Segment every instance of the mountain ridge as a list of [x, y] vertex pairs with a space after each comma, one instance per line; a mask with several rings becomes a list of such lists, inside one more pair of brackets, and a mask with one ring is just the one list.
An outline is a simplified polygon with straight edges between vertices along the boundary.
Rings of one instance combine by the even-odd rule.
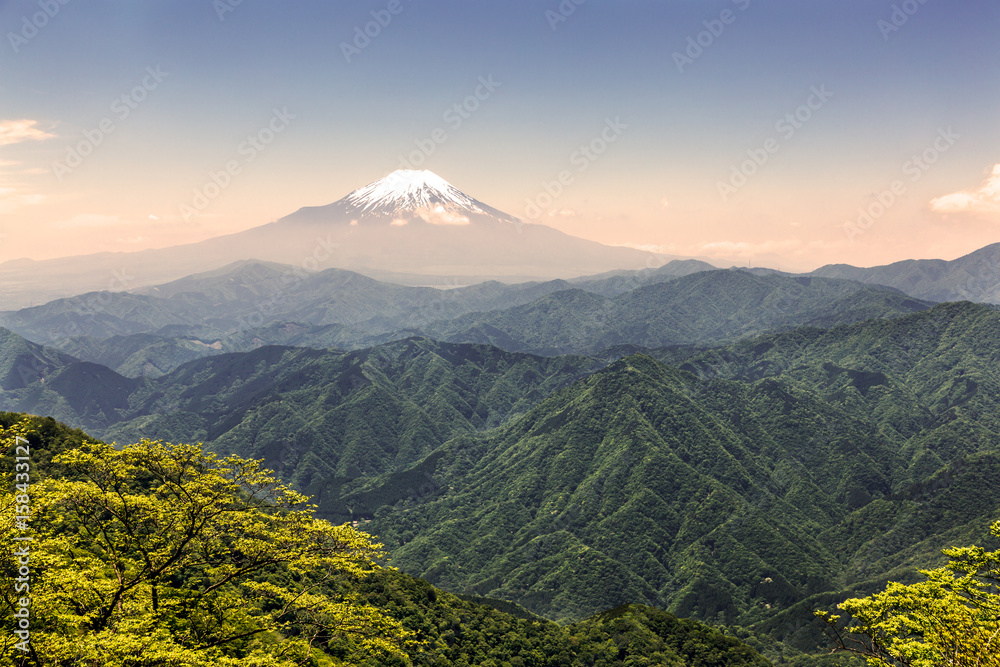
[[953, 260], [928, 259], [906, 260], [880, 266], [861, 268], [845, 264], [832, 264], [823, 266], [805, 275], [851, 279], [897, 288], [915, 297], [940, 302], [966, 300], [990, 303], [1000, 303], [1000, 243], [995, 243], [983, 247]]
[[700, 263], [673, 263], [637, 274], [596, 279], [505, 285], [490, 282], [447, 290], [389, 285], [355, 273], [331, 269], [291, 283], [279, 265], [238, 262], [230, 271], [199, 274], [127, 295], [85, 295], [11, 313], [0, 313], [0, 324], [38, 342], [53, 344], [68, 354], [108, 365], [128, 375], [159, 375], [198, 356], [244, 351], [267, 344], [357, 349], [418, 335], [454, 342], [488, 343], [508, 350], [547, 355], [567, 353], [596, 354], [624, 345], [652, 348], [673, 345], [713, 344], [769, 330], [805, 325], [826, 326], [875, 317], [891, 317], [931, 307], [894, 289], [835, 279], [760, 275], [731, 270], [700, 271]]

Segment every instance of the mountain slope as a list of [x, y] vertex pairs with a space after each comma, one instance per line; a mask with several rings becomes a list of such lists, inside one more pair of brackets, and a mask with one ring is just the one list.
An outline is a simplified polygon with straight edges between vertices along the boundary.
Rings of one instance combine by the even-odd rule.
[[[252, 260], [236, 262], [217, 270], [191, 275], [171, 282], [126, 292], [89, 293], [15, 311], [0, 312], [0, 324], [36, 342], [47, 343], [80, 336], [102, 339], [138, 334], [222, 336], [279, 322], [319, 325], [334, 324], [361, 325], [361, 329], [376, 334], [408, 327], [419, 327], [437, 319], [455, 317], [472, 311], [486, 311], [520, 305], [572, 286], [564, 280], [508, 284], [492, 281], [443, 289], [397, 285], [375, 280], [354, 272], [337, 269], [309, 272], [287, 265]], [[581, 282], [588, 291], [611, 292], [667, 280], [699, 270], [699, 264], [673, 262], [660, 268]]]
[[918, 298], [939, 302], [965, 300], [988, 303], [1000, 303], [1000, 243], [995, 243], [953, 260], [906, 260], [887, 265], [865, 268], [841, 264], [824, 266], [812, 272], [811, 276], [841, 278], [894, 287]]
[[[634, 605], [613, 609], [574, 625], [562, 626], [530, 614], [516, 605], [477, 598], [462, 599], [398, 571], [382, 569], [360, 580], [338, 578], [332, 586], [321, 586], [312, 590], [320, 595], [331, 590], [354, 593], [359, 603], [372, 605], [413, 632], [415, 641], [406, 648], [407, 659], [391, 664], [448, 666], [504, 664], [531, 664], [573, 667], [619, 664], [624, 661], [668, 667], [700, 667], [722, 664], [738, 667], [766, 667], [770, 663], [749, 647], [716, 629], [691, 620], [677, 618], [661, 610]], [[27, 423], [35, 481], [79, 479], [80, 470], [52, 462], [55, 456], [72, 451], [91, 439], [85, 432], [70, 429], [50, 418], [0, 412], [0, 434], [14, 425]], [[317, 648], [344, 658], [347, 648], [336, 638], [331, 642], [322, 642]], [[266, 573], [254, 578], [258, 581], [280, 582], [281, 571], [271, 567]], [[15, 464], [12, 450], [0, 453], [6, 471]], [[13, 605], [5, 605], [0, 611], [4, 623], [13, 622]], [[174, 576], [170, 586], [189, 587], [192, 580]], [[33, 573], [33, 585], [48, 574], [47, 570]], [[45, 619], [47, 610], [36, 606], [32, 614]], [[375, 667], [374, 658], [356, 664]], [[143, 494], [142, 489], [133, 487], [127, 492]], [[187, 657], [173, 653], [178, 660]], [[113, 533], [108, 539], [119, 540]]]
[[207, 356], [224, 353], [222, 345], [218, 341], [205, 342], [193, 336], [183, 337], [166, 337], [141, 333], [125, 336], [113, 336], [109, 338], [78, 336], [56, 341], [53, 346], [81, 360], [103, 365], [126, 377], [158, 377], [189, 361]]
[[825, 326], [873, 318], [892, 317], [929, 308], [931, 303], [915, 300], [898, 291], [847, 281], [771, 275], [759, 276], [741, 271], [717, 270], [696, 273], [665, 282], [648, 285], [610, 298], [579, 290], [560, 291], [519, 307], [487, 313], [473, 313], [425, 327], [421, 333], [443, 340], [488, 343], [506, 349], [543, 354], [576, 353], [592, 354], [613, 346], [630, 345], [653, 348], [671, 345], [709, 344], [729, 341], [770, 330], [782, 330], [804, 325]]
[[[881, 496], [890, 492], [895, 464], [882, 473], [874, 462], [895, 459], [886, 439], [867, 435], [866, 423], [808, 394], [774, 382], [759, 387], [720, 382], [708, 386], [641, 356], [627, 358], [553, 396], [517, 422], [475, 442], [460, 440], [449, 444], [439, 484], [444, 491], [420, 504], [377, 514], [372, 526], [392, 547], [398, 565], [446, 588], [514, 600], [537, 612], [561, 619], [585, 616], [597, 607], [633, 600], [669, 607], [676, 613], [745, 624], [766, 618], [764, 603], [776, 611], [834, 586], [837, 559], [818, 538], [859, 491]], [[770, 419], [769, 433], [755, 431], [751, 439], [742, 423]], [[814, 449], [810, 465], [797, 465], [802, 441]], [[715, 404], [735, 405], [737, 414], [725, 417]], [[855, 442], [853, 457], [840, 454], [846, 442]], [[848, 462], [861, 476], [839, 473]]]
[[594, 276], [586, 276], [567, 281], [574, 287], [606, 296], [615, 296], [643, 286], [706, 271], [715, 271], [718, 267], [699, 260], [689, 259], [685, 260], [677, 259], [655, 268], [647, 268], [630, 271], [620, 270]]
[[417, 338], [356, 352], [268, 346], [243, 354], [226, 354], [190, 362], [159, 378], [127, 379], [103, 366], [75, 360], [6, 333], [0, 359], [24, 359], [24, 349], [46, 366], [26, 383], [15, 372], [0, 394], [0, 409], [48, 414], [85, 428], [101, 438], [131, 441], [144, 437], [203, 442], [217, 450], [258, 458], [300, 487], [322, 495], [328, 512], [346, 514], [343, 505], [337, 505], [340, 486], [357, 477], [404, 469], [417, 463], [451, 437], [492, 427], [528, 409], [556, 389], [601, 366], [601, 362], [583, 357], [540, 358], [481, 346], [444, 344]]
[[312, 274], [295, 274], [292, 267], [260, 262], [239, 262], [217, 271], [189, 276], [173, 282], [144, 289], [136, 293], [90, 293], [20, 310], [0, 313], [0, 324], [30, 339], [46, 343], [77, 335], [99, 338], [184, 329], [216, 335], [294, 319], [313, 324], [352, 324], [378, 317], [390, 317], [418, 312], [441, 300], [441, 291], [430, 288], [406, 287], [379, 282], [354, 272], [332, 269]]
[[880, 588], [887, 578], [911, 579], [915, 568], [939, 565], [942, 547], [979, 540], [1000, 511], [995, 489], [1000, 480], [1000, 312], [984, 305], [946, 304], [902, 318], [766, 335], [712, 351], [692, 353], [679, 372], [640, 355], [625, 359], [557, 393], [518, 420], [490, 433], [448, 442], [430, 472], [430, 490], [378, 510], [371, 526], [393, 547], [397, 565], [448, 589], [517, 601], [533, 611], [573, 619], [629, 598], [705, 619], [754, 627], [807, 649], [822, 641], [821, 627], [811, 624], [809, 608]]
[[25, 388], [58, 369], [76, 361], [73, 357], [31, 342], [5, 329], [0, 328], [0, 391], [15, 390]]
[[[912, 312], [929, 306], [893, 290], [844, 281], [755, 275], [741, 271], [700, 271], [702, 264], [673, 262], [660, 268], [574, 282], [554, 281], [508, 285], [492, 282], [447, 290], [391, 285], [355, 273], [333, 269], [299, 278], [286, 266], [243, 261], [221, 271], [195, 275], [134, 294], [85, 295], [0, 315], [0, 321], [33, 340], [51, 343], [77, 358], [104, 364], [127, 376], [158, 376], [195, 357], [245, 351], [268, 344], [357, 349], [422, 334], [456, 342], [484, 342], [507, 349], [541, 354], [594, 353], [620, 344], [646, 347], [721, 342], [771, 329], [784, 329], [805, 324], [821, 326]], [[67, 332], [87, 333], [61, 338]], [[92, 307], [93, 298], [105, 305]]]
[[908, 452], [913, 456], [914, 480], [937, 469], [954, 458], [994, 448], [1000, 428], [1000, 353], [995, 342], [1000, 336], [1000, 312], [997, 308], [965, 302], [940, 304], [929, 311], [883, 322], [868, 322], [825, 330], [801, 330], [788, 334], [770, 335], [738, 343], [725, 349], [698, 354], [680, 366], [704, 377], [722, 377], [751, 381], [759, 378], [780, 376], [820, 390], [827, 399], [869, 410], [883, 428], [907, 439]]

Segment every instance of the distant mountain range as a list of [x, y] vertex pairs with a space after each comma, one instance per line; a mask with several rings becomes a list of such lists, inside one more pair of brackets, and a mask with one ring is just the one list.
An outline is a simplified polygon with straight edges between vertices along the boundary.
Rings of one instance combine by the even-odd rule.
[[214, 270], [236, 261], [253, 259], [290, 264], [301, 274], [310, 274], [326, 268], [348, 269], [368, 274], [391, 273], [398, 282], [406, 275], [409, 281], [471, 284], [493, 279], [511, 282], [575, 277], [620, 269], [639, 269], [659, 266], [673, 257], [622, 247], [614, 247], [574, 237], [544, 225], [523, 222], [470, 197], [429, 171], [399, 170], [326, 206], [305, 207], [275, 222], [193, 244], [129, 253], [106, 253], [41, 261], [17, 260], [0, 263], [0, 303], [9, 310], [97, 290], [128, 290], [170, 281], [195, 273]]
[[302, 275], [293, 266], [255, 261], [241, 261], [215, 271], [192, 275], [166, 284], [138, 289], [134, 292], [92, 292], [14, 311], [0, 312], [0, 324], [42, 344], [80, 336], [101, 339], [143, 333], [171, 336], [222, 337], [279, 322], [357, 325], [369, 334], [425, 325], [431, 321], [519, 305], [550, 293], [573, 288], [574, 284], [599, 294], [614, 295], [648, 284], [715, 267], [696, 261], [674, 261], [658, 268], [579, 279], [575, 283], [559, 280], [508, 285], [494, 281], [444, 290], [425, 287], [410, 287], [377, 281], [357, 273], [336, 269]]
[[914, 299], [896, 290], [850, 281], [806, 277], [758, 276], [737, 270], [703, 271], [667, 282], [647, 285], [610, 298], [579, 289], [556, 292], [521, 306], [491, 312], [465, 315], [446, 322], [434, 322], [419, 332], [439, 340], [488, 343], [509, 350], [551, 355], [570, 353], [596, 354], [610, 347], [631, 345], [650, 349], [674, 345], [712, 345], [768, 331], [783, 330], [805, 325], [823, 327], [926, 310], [933, 303]]
[[655, 269], [567, 281], [506, 285], [496, 282], [449, 290], [391, 285], [347, 271], [331, 269], [288, 284], [289, 267], [250, 261], [131, 293], [87, 294], [0, 315], [0, 325], [36, 342], [52, 345], [80, 359], [102, 364], [130, 377], [161, 375], [192, 359], [229, 352], [248, 351], [267, 344], [356, 349], [419, 335], [452, 342], [488, 343], [506, 350], [544, 354], [598, 354], [610, 347], [631, 345], [645, 348], [718, 343], [761, 332], [804, 325], [827, 326], [877, 317], [890, 317], [925, 309], [934, 304], [911, 298], [895, 290], [842, 280], [755, 274], [731, 270], [704, 270], [708, 265], [693, 261], [674, 261]]
[[985, 303], [1000, 303], [1000, 243], [995, 243], [953, 260], [908, 260], [870, 268], [860, 268], [844, 264], [826, 265], [808, 274], [812, 276], [847, 279], [894, 287], [912, 296], [937, 302], [967, 300]]

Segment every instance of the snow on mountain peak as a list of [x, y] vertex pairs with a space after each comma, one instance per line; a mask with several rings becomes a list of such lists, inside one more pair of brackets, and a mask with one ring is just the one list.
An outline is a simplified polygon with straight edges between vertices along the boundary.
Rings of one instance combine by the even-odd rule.
[[[400, 169], [347, 195], [342, 201], [360, 214], [393, 215], [423, 211], [440, 213], [457, 210], [495, 216], [498, 212], [466, 195], [446, 181], [429, 170], [416, 170]], [[467, 219], [463, 222], [452, 222], [443, 224], [469, 224]]]

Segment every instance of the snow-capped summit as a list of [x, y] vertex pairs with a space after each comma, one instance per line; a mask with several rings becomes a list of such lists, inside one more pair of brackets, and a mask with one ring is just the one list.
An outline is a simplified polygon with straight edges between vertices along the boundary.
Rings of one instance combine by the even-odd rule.
[[385, 216], [392, 217], [410, 214], [416, 214], [428, 221], [451, 220], [437, 224], [469, 224], [469, 219], [463, 215], [470, 213], [494, 217], [509, 221], [513, 218], [465, 194], [439, 176], [428, 170], [416, 170], [403, 169], [392, 172], [387, 176], [350, 193], [336, 204], [348, 211], [361, 216]]
[[429, 170], [397, 170], [385, 177], [350, 193], [344, 200], [363, 213], [370, 213], [387, 210], [394, 213], [432, 207], [439, 204], [451, 204], [472, 208], [478, 212], [483, 212], [474, 201], [449, 183]]

